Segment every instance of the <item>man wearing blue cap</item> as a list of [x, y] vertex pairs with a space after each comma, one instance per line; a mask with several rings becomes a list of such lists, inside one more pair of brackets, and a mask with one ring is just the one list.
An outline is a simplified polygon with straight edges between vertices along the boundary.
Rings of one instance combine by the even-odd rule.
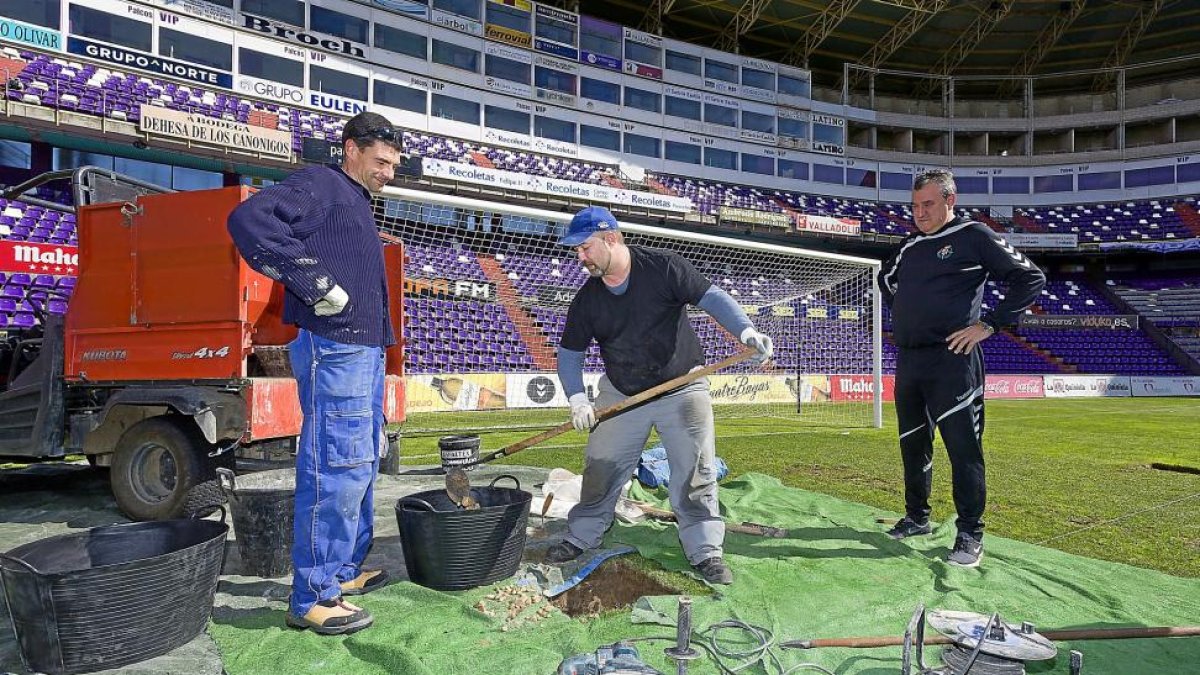
[[614, 215], [604, 207], [588, 207], [576, 214], [560, 244], [573, 248], [591, 278], [579, 289], [570, 306], [558, 353], [558, 373], [569, 401], [574, 428], [591, 431], [586, 451], [581, 500], [568, 514], [568, 536], [547, 551], [546, 562], [565, 562], [598, 545], [612, 522], [620, 492], [633, 473], [651, 429], [656, 429], [666, 450], [670, 470], [669, 497], [678, 525], [679, 538], [688, 560], [709, 584], [731, 584], [732, 574], [722, 557], [724, 526], [718, 507], [712, 406], [706, 379], [700, 379], [597, 425], [595, 408], [585, 392], [582, 375], [585, 352], [593, 339], [598, 343], [605, 366], [595, 405], [603, 408], [704, 365], [702, 347], [686, 315], [687, 304], [699, 306], [744, 344], [758, 350], [754, 361], [761, 364], [772, 356], [772, 339], [756, 330], [736, 301], [701, 275], [690, 262], [673, 252], [626, 245]]

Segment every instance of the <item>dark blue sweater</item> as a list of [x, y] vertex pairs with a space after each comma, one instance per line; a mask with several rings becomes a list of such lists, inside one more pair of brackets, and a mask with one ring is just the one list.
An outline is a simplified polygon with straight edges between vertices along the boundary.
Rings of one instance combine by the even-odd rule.
[[[285, 285], [284, 320], [320, 336], [341, 343], [383, 347], [396, 343], [387, 306], [388, 290], [382, 246], [371, 209], [370, 193], [336, 166], [314, 166], [298, 171], [281, 182], [263, 189], [239, 205], [228, 218], [228, 229], [239, 251], [252, 268]], [[336, 283], [350, 296], [344, 311], [334, 316], [317, 316], [310, 307], [324, 296]]]

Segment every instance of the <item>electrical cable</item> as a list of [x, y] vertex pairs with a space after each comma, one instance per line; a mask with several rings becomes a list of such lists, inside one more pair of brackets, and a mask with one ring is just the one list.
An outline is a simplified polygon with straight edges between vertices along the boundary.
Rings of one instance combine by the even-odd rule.
[[[723, 675], [738, 675], [740, 671], [761, 662], [765, 670], [773, 675], [788, 675], [804, 670], [811, 670], [830, 675], [836, 675], [831, 671], [815, 663], [801, 663], [785, 668], [773, 648], [775, 640], [773, 633], [768, 629], [734, 619], [726, 619], [692, 634], [695, 639], [692, 644], [704, 650]], [[754, 644], [749, 649], [738, 651], [723, 647], [718, 640], [719, 631], [723, 631], [736, 629], [748, 634], [748, 640]], [[642, 642], [659, 641], [676, 643], [676, 637], [648, 636], [625, 640], [625, 642]], [[737, 663], [729, 664], [728, 660], [733, 660]]]

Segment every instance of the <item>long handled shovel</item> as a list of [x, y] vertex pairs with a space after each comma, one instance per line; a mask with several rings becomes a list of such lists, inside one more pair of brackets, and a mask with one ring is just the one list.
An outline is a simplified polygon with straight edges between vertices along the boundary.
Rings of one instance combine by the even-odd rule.
[[[700, 369], [686, 373], [641, 392], [597, 412], [597, 424], [613, 417], [627, 410], [696, 380], [747, 360], [757, 353], [755, 349], [748, 349]], [[568, 421], [545, 431], [482, 456], [474, 462], [464, 466], [478, 466], [521, 451], [567, 432], [573, 428], [572, 422]], [[470, 481], [462, 465], [446, 469], [446, 492], [455, 504], [464, 508], [478, 508], [470, 494]]]

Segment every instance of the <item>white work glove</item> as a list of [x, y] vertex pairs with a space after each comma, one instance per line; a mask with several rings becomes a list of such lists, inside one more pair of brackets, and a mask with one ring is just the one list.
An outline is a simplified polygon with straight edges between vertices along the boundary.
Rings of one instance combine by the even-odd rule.
[[571, 421], [574, 428], [579, 431], [586, 431], [591, 429], [596, 423], [596, 415], [595, 410], [589, 399], [585, 391], [570, 396], [568, 400], [570, 405]]
[[312, 305], [314, 313], [318, 316], [331, 316], [336, 315], [343, 311], [349, 300], [348, 294], [339, 286], [335, 284], [331, 290], [322, 298]]
[[762, 364], [769, 360], [773, 354], [773, 341], [769, 336], [759, 332], [752, 326], [745, 329], [739, 338], [742, 343], [747, 346], [756, 349], [758, 353], [749, 360], [755, 364]]

